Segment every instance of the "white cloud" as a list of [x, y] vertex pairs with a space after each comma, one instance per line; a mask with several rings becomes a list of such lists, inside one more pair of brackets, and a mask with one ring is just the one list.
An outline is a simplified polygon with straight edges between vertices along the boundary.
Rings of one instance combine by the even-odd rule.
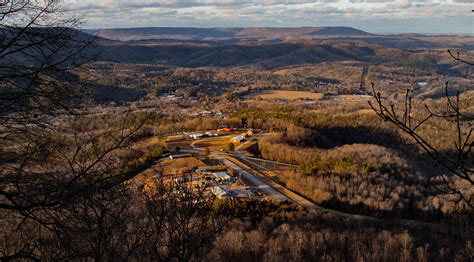
[[[80, 13], [85, 11], [89, 27], [120, 27], [143, 26], [198, 26], [207, 27], [230, 26], [303, 26], [346, 25], [350, 26], [356, 23], [367, 24], [370, 31], [370, 21], [390, 21], [390, 23], [406, 21], [415, 19], [419, 23], [433, 23], [433, 19], [439, 19], [445, 28], [447, 24], [452, 23], [452, 27], [463, 28], [466, 33], [473, 33], [472, 14], [472, 0], [328, 0], [224, 0], [218, 1], [206, 0], [66, 0], [64, 6], [68, 9]], [[406, 26], [406, 31], [410, 31], [410, 26]]]

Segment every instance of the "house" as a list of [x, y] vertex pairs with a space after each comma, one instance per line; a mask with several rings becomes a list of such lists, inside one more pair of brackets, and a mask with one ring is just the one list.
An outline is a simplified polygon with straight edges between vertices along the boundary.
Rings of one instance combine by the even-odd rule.
[[231, 139], [232, 144], [233, 143], [240, 143], [244, 141], [246, 139], [242, 136], [238, 136]]

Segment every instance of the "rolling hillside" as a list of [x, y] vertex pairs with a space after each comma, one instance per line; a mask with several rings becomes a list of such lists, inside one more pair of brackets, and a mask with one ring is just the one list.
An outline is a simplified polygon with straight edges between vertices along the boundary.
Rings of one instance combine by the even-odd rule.
[[148, 27], [146, 28], [131, 28], [103, 29], [95, 32], [99, 35], [106, 38], [123, 41], [155, 39], [179, 39], [183, 40], [188, 39], [209, 39], [232, 38], [274, 38], [297, 37], [326, 36], [326, 35], [337, 36], [368, 36], [372, 34], [349, 27], [313, 27], [291, 28], [197, 28], [179, 27], [175, 28], [169, 27]]
[[102, 59], [106, 61], [133, 63], [154, 63], [188, 67], [215, 66], [219, 67], [236, 66], [241, 66], [251, 64], [263, 64], [267, 67], [275, 67], [287, 65], [309, 63], [317, 63], [325, 61], [337, 61], [350, 60], [365, 61], [369, 60], [375, 56], [375, 51], [369, 47], [356, 45], [348, 45], [344, 44], [338, 45], [314, 45], [279, 43], [281, 44], [257, 45], [233, 45], [211, 46], [175, 45], [158, 45], [152, 46], [130, 45], [123, 45], [103, 46]]
[[474, 37], [467, 35], [433, 35], [411, 34], [381, 35], [372, 34], [352, 27], [317, 27], [283, 28], [254, 27], [248, 28], [201, 28], [179, 27], [146, 27], [144, 28], [126, 28], [91, 30], [86, 30], [86, 32], [94, 34], [104, 40], [115, 41], [115, 45], [140, 45], [144, 46], [163, 45], [190, 45], [211, 46], [230, 45], [249, 44], [254, 45], [284, 43], [296, 41], [316, 41], [330, 45], [334, 42], [362, 42], [367, 44], [407, 50], [442, 49], [453, 49], [474, 50]]
[[[445, 51], [441, 50], [412, 51], [395, 48], [391, 48], [359, 42], [327, 41], [329, 42], [303, 42], [267, 44], [242, 44], [208, 45], [182, 44], [183, 43], [146, 45], [122, 42], [100, 45], [101, 56], [100, 60], [105, 61], [119, 63], [159, 64], [163, 65], [194, 68], [210, 66], [215, 67], [235, 67], [256, 65], [269, 69], [293, 65], [310, 64], [317, 64], [323, 62], [351, 61], [390, 64], [396, 66], [417, 66], [428, 69], [438, 68], [438, 70], [447, 74], [457, 75], [465, 69], [451, 68], [449, 60], [436, 62], [438, 58], [444, 57]], [[465, 51], [466, 57], [471, 52]], [[439, 57], [434, 60], [434, 56]]]

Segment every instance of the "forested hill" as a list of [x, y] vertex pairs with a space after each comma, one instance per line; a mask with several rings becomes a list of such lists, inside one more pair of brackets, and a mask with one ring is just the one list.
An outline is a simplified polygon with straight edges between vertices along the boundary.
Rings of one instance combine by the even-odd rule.
[[372, 35], [364, 31], [348, 27], [313, 27], [291, 28], [239, 28], [203, 28], [181, 27], [146, 27], [142, 28], [123, 28], [111, 29], [91, 30], [99, 35], [108, 39], [124, 41], [136, 40], [155, 39], [208, 39], [231, 38], [271, 38], [294, 37], [321, 36], [325, 35], [338, 36], [367, 36]]
[[120, 63], [149, 63], [188, 67], [199, 67], [206, 66], [229, 67], [252, 65], [262, 66], [266, 68], [272, 68], [291, 65], [309, 64], [332, 61], [351, 61], [380, 63], [398, 63], [402, 65], [408, 63], [420, 63], [425, 64], [435, 62], [436, 67], [441, 66], [431, 58], [425, 57], [427, 53], [439, 53], [451, 49], [463, 50], [464, 53], [474, 51], [474, 37], [470, 36], [405, 34], [391, 35], [377, 35], [349, 27], [313, 27], [291, 28], [222, 28], [147, 27], [143, 28], [126, 28], [91, 30], [85, 32], [97, 35], [102, 60]]

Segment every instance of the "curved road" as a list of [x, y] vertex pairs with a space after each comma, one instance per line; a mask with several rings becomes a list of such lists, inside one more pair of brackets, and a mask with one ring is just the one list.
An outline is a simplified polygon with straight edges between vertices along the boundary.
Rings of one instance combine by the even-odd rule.
[[[286, 201], [295, 203], [307, 209], [320, 209], [320, 207], [311, 201], [296, 193], [276, 182], [267, 174], [249, 166], [243, 163], [242, 160], [247, 160], [245, 155], [237, 150], [236, 154], [216, 151], [210, 153], [209, 157], [220, 160], [228, 167], [239, 172], [243, 179], [253, 186], [257, 187], [261, 191], [279, 201]], [[207, 139], [201, 139], [191, 143], [190, 146], [199, 153], [203, 153], [204, 149], [197, 147], [196, 144]], [[264, 159], [257, 159], [263, 161], [267, 161]], [[251, 158], [254, 159], [258, 158]]]
[[[222, 160], [226, 166], [239, 172], [247, 182], [257, 187], [266, 194], [271, 196], [280, 201], [287, 201], [295, 203], [309, 210], [324, 210], [340, 216], [347, 217], [358, 220], [364, 221], [381, 222], [386, 220], [384, 219], [362, 215], [346, 213], [341, 211], [320, 207], [313, 202], [294, 192], [276, 182], [265, 172], [258, 171], [257, 168], [253, 168], [242, 162], [246, 160], [246, 157], [242, 154], [233, 154], [225, 152], [215, 151], [208, 155], [212, 158]], [[416, 221], [417, 220], [401, 219], [396, 222], [411, 227], [417, 227], [421, 225], [433, 225], [433, 223]], [[201, 139], [191, 143], [192, 150], [180, 150], [183, 152], [195, 153], [202, 154], [204, 150], [195, 146], [196, 143], [206, 139]]]

